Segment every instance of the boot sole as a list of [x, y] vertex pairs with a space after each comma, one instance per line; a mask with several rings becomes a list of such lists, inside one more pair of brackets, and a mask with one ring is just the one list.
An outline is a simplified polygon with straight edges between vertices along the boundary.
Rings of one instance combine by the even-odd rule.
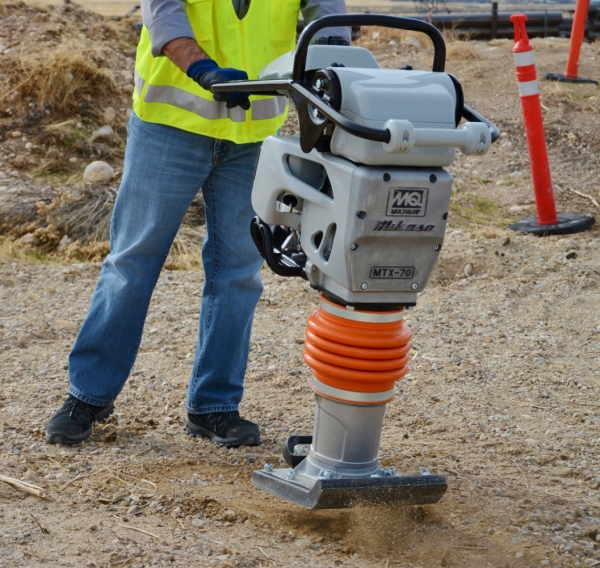
[[239, 438], [222, 438], [218, 436], [213, 432], [201, 426], [195, 425], [186, 420], [186, 424], [183, 430], [190, 436], [198, 438], [209, 438], [214, 443], [220, 446], [225, 447], [254, 446], [260, 445], [260, 437], [253, 434], [248, 434]]
[[58, 443], [71, 445], [80, 443], [89, 438], [92, 432], [92, 427], [93, 423], [98, 423], [102, 422], [107, 418], [114, 413], [114, 405], [111, 403], [108, 407], [101, 411], [95, 418], [92, 424], [88, 429], [79, 435], [71, 436], [57, 432], [50, 434], [46, 436], [46, 442], [53, 444]]

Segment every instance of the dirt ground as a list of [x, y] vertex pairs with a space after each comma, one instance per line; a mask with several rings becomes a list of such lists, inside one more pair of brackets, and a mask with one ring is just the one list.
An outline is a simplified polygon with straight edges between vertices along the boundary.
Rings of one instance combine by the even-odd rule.
[[[502, 136], [485, 158], [459, 156], [450, 170], [456, 179], [445, 247], [430, 282], [408, 320], [414, 335], [409, 375], [398, 383], [397, 396], [388, 406], [382, 437], [380, 461], [407, 473], [428, 471], [447, 475], [449, 490], [437, 505], [407, 508], [381, 508], [310, 512], [252, 488], [250, 473], [268, 462], [282, 467], [281, 444], [292, 433], [311, 433], [314, 401], [302, 355], [306, 318], [318, 305], [318, 296], [304, 281], [281, 278], [263, 269], [265, 290], [256, 313], [242, 414], [261, 423], [263, 444], [256, 448], [224, 449], [184, 435], [186, 385], [191, 368], [203, 270], [164, 270], [154, 295], [137, 363], [109, 421], [97, 428], [89, 442], [75, 447], [47, 445], [44, 436], [46, 422], [65, 397], [67, 356], [86, 311], [100, 268], [100, 262], [75, 262], [45, 249], [29, 249], [8, 231], [0, 249], [0, 474], [42, 487], [44, 499], [0, 482], [0, 567], [51, 566], [169, 566], [466, 567], [600, 566], [600, 413], [600, 228], [567, 237], [534, 238], [505, 230], [506, 224], [535, 214], [510, 42], [449, 42], [447, 69], [462, 81], [468, 103], [500, 126]], [[596, 86], [540, 83], [558, 211], [599, 214], [600, 140], [600, 96]], [[0, 100], [0, 194], [18, 198], [79, 188], [82, 165], [66, 160], [64, 176], [32, 173], [54, 142], [37, 138], [36, 128], [6, 114], [6, 101]], [[401, 35], [375, 30], [361, 38], [384, 66], [428, 68], [432, 52]], [[539, 75], [564, 69], [569, 44], [561, 39], [534, 40]], [[600, 43], [582, 48], [580, 76], [600, 76]], [[27, 154], [26, 164], [16, 168], [15, 158]], [[105, 154], [118, 168], [119, 153]], [[62, 145], [59, 152], [68, 157], [70, 146]], [[24, 150], [29, 140], [39, 151]], [[94, 157], [81, 150], [80, 161]], [[110, 61], [126, 65], [116, 54]]]

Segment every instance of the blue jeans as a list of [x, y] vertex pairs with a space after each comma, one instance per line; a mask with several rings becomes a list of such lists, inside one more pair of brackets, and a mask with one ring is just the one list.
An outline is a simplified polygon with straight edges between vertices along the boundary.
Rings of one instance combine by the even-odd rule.
[[202, 247], [205, 281], [202, 293], [198, 340], [188, 394], [187, 409], [191, 414], [237, 410], [242, 396], [254, 310], [262, 291], [260, 272], [262, 260], [250, 237], [250, 221], [254, 214], [250, 198], [253, 174], [261, 143], [239, 144], [190, 133], [171, 127], [145, 122], [132, 114], [128, 127], [128, 136], [123, 177], [114, 208], [110, 233], [111, 253], [106, 257], [89, 309], [69, 357], [70, 394], [89, 404], [102, 406], [114, 401], [122, 389], [135, 362], [150, 299], [160, 272], [184, 216], [198, 189], [202, 187], [206, 212], [207, 236]]

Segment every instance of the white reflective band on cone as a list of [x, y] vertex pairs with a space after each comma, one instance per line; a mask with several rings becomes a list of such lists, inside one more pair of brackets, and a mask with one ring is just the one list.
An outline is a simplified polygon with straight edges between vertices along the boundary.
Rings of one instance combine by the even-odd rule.
[[395, 389], [383, 392], [373, 393], [356, 392], [339, 389], [326, 385], [319, 381], [313, 376], [311, 380], [311, 387], [316, 393], [328, 398], [339, 401], [357, 404], [382, 404], [390, 401], [394, 397]]
[[515, 65], [518, 67], [525, 66], [534, 65], [534, 53], [532, 49], [531, 51], [515, 53], [514, 54]]
[[349, 310], [340, 306], [339, 307], [325, 301], [321, 301], [320, 306], [323, 311], [342, 318], [354, 321], [373, 323], [388, 323], [397, 322], [403, 320], [404, 316], [408, 312], [405, 310], [394, 312], [362, 312], [353, 310]]
[[518, 83], [519, 93], [522, 96], [527, 96], [534, 95], [539, 93], [538, 82], [537, 80], [533, 80], [535, 81], [521, 82]]

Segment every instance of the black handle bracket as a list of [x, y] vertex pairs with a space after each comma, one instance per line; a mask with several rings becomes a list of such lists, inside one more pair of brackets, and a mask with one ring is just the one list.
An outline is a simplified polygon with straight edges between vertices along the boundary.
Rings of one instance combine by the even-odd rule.
[[[315, 147], [328, 125], [332, 124], [352, 135], [368, 140], [386, 143], [390, 142], [390, 132], [386, 129], [373, 128], [359, 124], [343, 115], [321, 99], [311, 85], [306, 68], [309, 44], [316, 32], [328, 27], [373, 25], [424, 33], [433, 41], [434, 52], [432, 72], [445, 72], [446, 48], [442, 34], [433, 25], [417, 19], [375, 14], [327, 15], [311, 23], [303, 31], [298, 41], [291, 79], [236, 81], [212, 84], [211, 91], [215, 93], [238, 91], [261, 95], [274, 95], [288, 93], [294, 102], [298, 111], [300, 122], [300, 145], [302, 150], [307, 153]], [[490, 128], [492, 141], [496, 141], [500, 134], [496, 126], [465, 104], [458, 117], [474, 122], [482, 122]]]

